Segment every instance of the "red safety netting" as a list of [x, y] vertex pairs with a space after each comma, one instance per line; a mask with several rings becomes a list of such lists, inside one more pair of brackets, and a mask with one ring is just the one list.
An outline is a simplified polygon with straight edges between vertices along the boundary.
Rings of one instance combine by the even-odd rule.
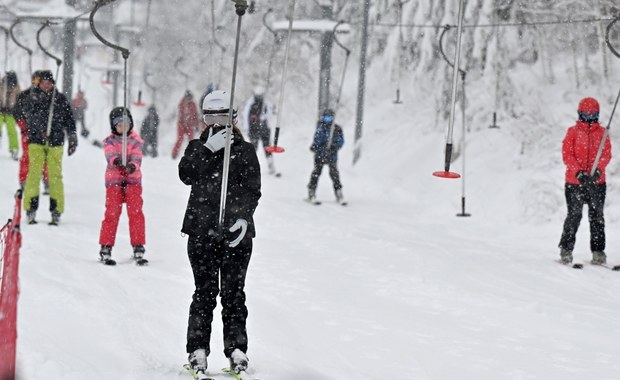
[[19, 256], [19, 251], [21, 246], [22, 236], [20, 231], [21, 209], [21, 202], [22, 194], [20, 189], [15, 196], [15, 206], [13, 218], [0, 228], [0, 260], [1, 258], [0, 278], [0, 378], [5, 379], [15, 379], [17, 328], [18, 278]]

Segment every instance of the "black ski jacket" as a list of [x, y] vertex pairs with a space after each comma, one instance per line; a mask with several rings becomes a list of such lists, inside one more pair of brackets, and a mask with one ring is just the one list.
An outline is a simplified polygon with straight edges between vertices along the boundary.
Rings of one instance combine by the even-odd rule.
[[76, 130], [74, 118], [70, 102], [67, 99], [63, 93], [56, 92], [54, 109], [50, 134], [49, 139], [46, 138], [48, 118], [51, 102], [52, 92], [48, 93], [37, 87], [22, 92], [18, 97], [13, 112], [16, 120], [24, 119], [28, 129], [28, 140], [29, 144], [36, 144], [54, 146], [60, 146], [64, 145], [65, 135], [65, 130], [68, 136], [76, 134]]
[[[186, 234], [193, 236], [213, 234], [218, 230], [224, 150], [224, 148], [214, 153], [204, 146], [208, 135], [208, 129], [201, 134], [200, 138], [190, 141], [178, 166], [179, 172], [179, 177], [184, 184], [191, 185], [191, 191], [181, 231]], [[223, 239], [231, 240], [238, 236], [239, 231], [229, 232], [228, 229], [239, 219], [245, 219], [248, 223], [247, 237], [255, 237], [253, 215], [261, 195], [261, 179], [260, 168], [256, 152], [252, 144], [243, 140], [242, 136], [235, 131], [233, 135], [229, 171], [227, 196], [223, 228]]]

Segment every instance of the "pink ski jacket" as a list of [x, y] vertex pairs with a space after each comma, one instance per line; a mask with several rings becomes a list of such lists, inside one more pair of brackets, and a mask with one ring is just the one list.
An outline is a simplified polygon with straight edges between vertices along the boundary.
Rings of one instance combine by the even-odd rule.
[[143, 141], [135, 131], [131, 131], [127, 137], [127, 165], [131, 164], [135, 165], [136, 169], [133, 173], [129, 173], [126, 167], [119, 166], [115, 167], [113, 162], [117, 158], [122, 156], [122, 136], [111, 134], [104, 140], [104, 152], [107, 163], [105, 175], [105, 187], [127, 184], [135, 184], [140, 185], [142, 177], [141, 172], [142, 150]]

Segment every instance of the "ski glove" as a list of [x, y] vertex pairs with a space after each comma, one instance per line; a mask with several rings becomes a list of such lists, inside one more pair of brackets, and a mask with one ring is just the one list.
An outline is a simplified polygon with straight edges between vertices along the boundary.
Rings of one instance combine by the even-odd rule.
[[582, 185], [587, 184], [592, 182], [592, 178], [584, 171], [579, 171], [576, 176], [577, 179]]
[[118, 167], [122, 166], [122, 161], [121, 157], [116, 157], [113, 161], [113, 165], [114, 167]]
[[74, 153], [75, 153], [78, 143], [77, 136], [74, 134], [70, 134], [68, 137], [68, 155], [70, 156]]
[[213, 128], [210, 128], [208, 137], [206, 142], [204, 146], [214, 153], [224, 148], [226, 141], [226, 129], [223, 129], [213, 134]]
[[237, 237], [237, 238], [232, 241], [228, 243], [229, 247], [235, 247], [239, 244], [246, 234], [248, 223], [245, 219], [237, 219], [237, 220], [229, 230], [231, 232], [237, 231], [237, 230], [241, 229], [241, 231]]
[[135, 164], [133, 163], [128, 163], [126, 167], [127, 172], [130, 174], [135, 172], [136, 170], [137, 169]]

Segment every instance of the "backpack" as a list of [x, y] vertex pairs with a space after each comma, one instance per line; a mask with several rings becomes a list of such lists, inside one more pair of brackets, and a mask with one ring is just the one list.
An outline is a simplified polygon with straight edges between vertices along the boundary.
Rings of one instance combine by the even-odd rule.
[[263, 101], [262, 99], [258, 101], [255, 100], [253, 104], [251, 106], [249, 112], [249, 122], [251, 126], [258, 126], [260, 123], [260, 116], [262, 115], [263, 111]]

